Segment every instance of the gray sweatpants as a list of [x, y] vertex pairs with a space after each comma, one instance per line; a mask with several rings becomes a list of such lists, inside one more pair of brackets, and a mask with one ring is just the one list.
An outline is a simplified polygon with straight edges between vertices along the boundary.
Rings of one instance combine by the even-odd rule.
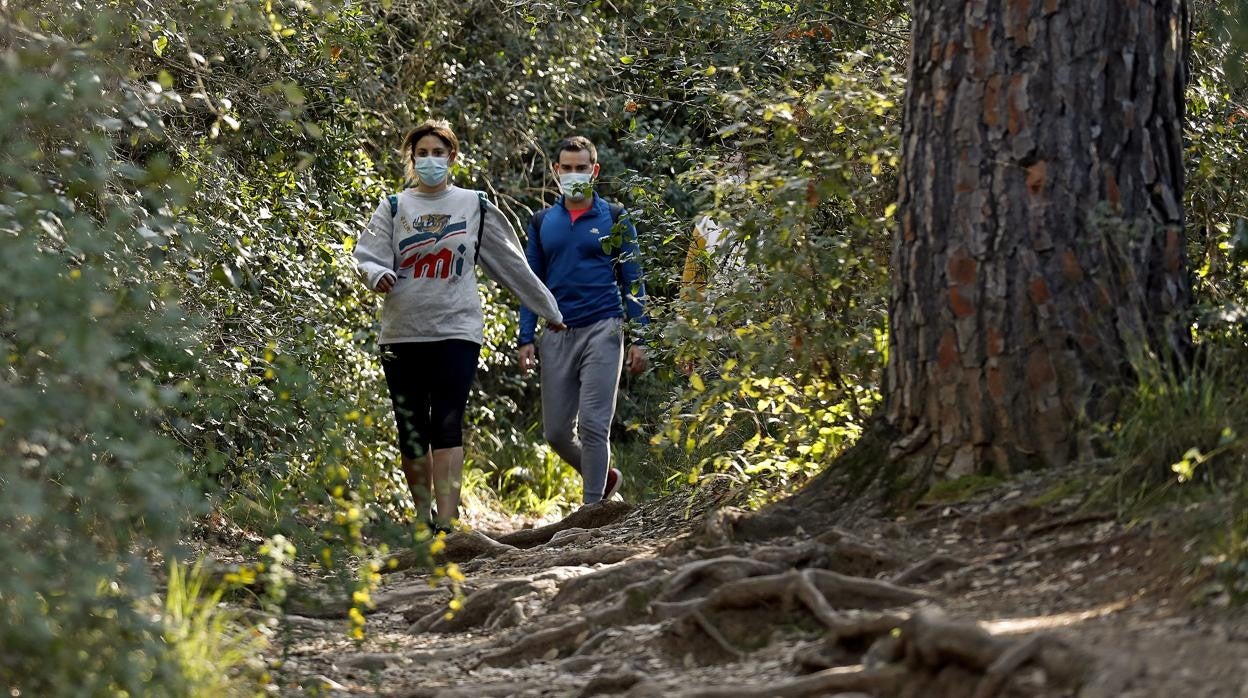
[[623, 354], [622, 318], [608, 318], [582, 328], [570, 328], [561, 332], [545, 331], [538, 340], [544, 437], [554, 450], [582, 476], [584, 503], [593, 503], [602, 500], [610, 461], [609, 435], [614, 412]]

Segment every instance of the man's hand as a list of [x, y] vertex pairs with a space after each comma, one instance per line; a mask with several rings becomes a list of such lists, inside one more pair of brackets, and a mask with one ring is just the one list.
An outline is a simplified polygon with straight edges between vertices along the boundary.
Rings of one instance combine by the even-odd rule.
[[392, 272], [385, 272], [376, 284], [376, 291], [383, 294], [389, 293], [393, 288], [398, 278]]
[[535, 351], [534, 343], [528, 343], [519, 347], [518, 354], [518, 363], [519, 369], [522, 374], [528, 373], [536, 364]]
[[550, 330], [556, 332], [561, 332], [568, 329], [566, 325], [561, 322], [554, 322], [552, 321], [547, 323], [546, 327]]
[[631, 344], [628, 350], [625, 365], [631, 375], [637, 375], [643, 372], [646, 368], [648, 364], [645, 350], [643, 346], [638, 344]]

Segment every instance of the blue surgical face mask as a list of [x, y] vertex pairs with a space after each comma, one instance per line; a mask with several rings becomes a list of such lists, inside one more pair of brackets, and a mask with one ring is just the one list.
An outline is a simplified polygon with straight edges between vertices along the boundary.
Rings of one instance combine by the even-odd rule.
[[560, 174], [559, 181], [560, 190], [567, 199], [575, 201], [582, 201], [592, 196], [593, 191], [592, 176], [588, 173], [573, 173]]
[[414, 158], [414, 167], [422, 183], [430, 187], [434, 187], [443, 183], [447, 178], [449, 163], [449, 159], [445, 157], [428, 156]]

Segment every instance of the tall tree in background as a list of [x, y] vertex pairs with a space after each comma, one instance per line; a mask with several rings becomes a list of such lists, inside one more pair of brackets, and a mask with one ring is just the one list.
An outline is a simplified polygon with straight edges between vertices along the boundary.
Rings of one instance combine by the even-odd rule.
[[889, 363], [886, 380], [886, 421], [896, 435], [889, 455], [902, 461], [918, 484], [960, 475], [1064, 464], [1088, 451], [1086, 427], [1112, 414], [1117, 388], [1131, 384], [1134, 361], [1149, 356], [1182, 357], [1191, 335], [1181, 314], [1189, 302], [1182, 209], [1184, 93], [1189, 22], [1186, 0], [914, 0], [912, 50], [904, 118], [897, 233], [893, 244]]

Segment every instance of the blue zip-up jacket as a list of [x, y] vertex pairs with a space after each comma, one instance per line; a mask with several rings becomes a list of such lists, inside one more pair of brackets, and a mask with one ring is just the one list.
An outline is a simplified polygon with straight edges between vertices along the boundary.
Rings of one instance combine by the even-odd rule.
[[[540, 234], [535, 233], [530, 220], [526, 253], [530, 267], [552, 292], [567, 326], [573, 328], [584, 327], [603, 319], [626, 315], [644, 324], [648, 322], [644, 309], [645, 292], [636, 230], [625, 213], [619, 220], [625, 228], [618, 254], [603, 250], [604, 244], [611, 234], [612, 222], [609, 203], [594, 193], [592, 207], [573, 223], [561, 196], [544, 214]], [[527, 307], [521, 306], [519, 346], [534, 342], [537, 315]]]

